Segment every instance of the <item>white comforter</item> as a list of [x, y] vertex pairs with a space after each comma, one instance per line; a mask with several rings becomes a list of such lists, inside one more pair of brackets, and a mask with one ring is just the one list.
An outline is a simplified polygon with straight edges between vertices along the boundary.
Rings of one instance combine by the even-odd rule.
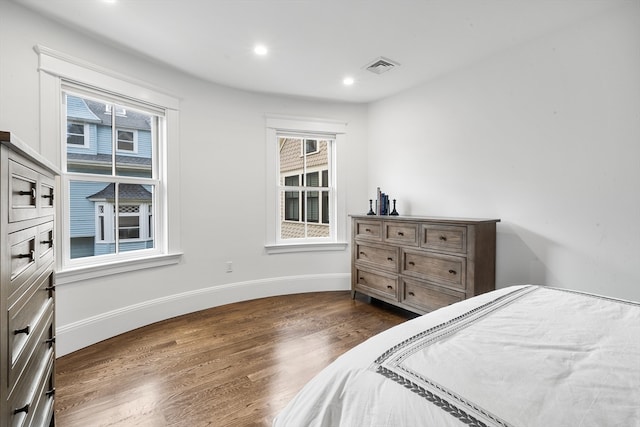
[[344, 354], [309, 382], [274, 420], [273, 427], [442, 426], [599, 426], [640, 426], [640, 304], [558, 289], [533, 286], [514, 286], [478, 296], [409, 321], [381, 333]]

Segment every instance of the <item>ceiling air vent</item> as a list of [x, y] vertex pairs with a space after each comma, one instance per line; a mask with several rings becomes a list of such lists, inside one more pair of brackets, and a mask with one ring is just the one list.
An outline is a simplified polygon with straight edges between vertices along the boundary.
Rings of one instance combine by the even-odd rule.
[[390, 70], [395, 67], [400, 65], [398, 63], [383, 57], [379, 57], [369, 64], [365, 65], [365, 69], [376, 74], [381, 74]]

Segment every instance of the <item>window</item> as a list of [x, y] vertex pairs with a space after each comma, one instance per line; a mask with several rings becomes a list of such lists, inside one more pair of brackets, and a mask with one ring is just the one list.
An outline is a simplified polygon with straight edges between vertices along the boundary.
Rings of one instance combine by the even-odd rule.
[[137, 132], [136, 130], [127, 130], [117, 129], [117, 151], [123, 151], [136, 152]]
[[146, 268], [174, 264], [180, 261], [180, 212], [179, 199], [168, 197], [179, 190], [178, 130], [179, 102], [176, 98], [140, 81], [42, 46], [35, 46], [39, 57], [41, 113], [42, 155], [54, 160], [61, 172], [57, 209], [60, 228], [56, 279], [59, 284], [81, 281], [92, 278]]
[[85, 137], [86, 133], [85, 124], [81, 123], [75, 123], [72, 121], [67, 121], [67, 139], [66, 141], [68, 145], [81, 146], [83, 147], [87, 145], [86, 139]]
[[[64, 91], [63, 98], [68, 126], [83, 121], [82, 117], [89, 117], [86, 123], [81, 123], [90, 138], [89, 151], [79, 154], [67, 144], [66, 157], [66, 169], [69, 180], [69, 237], [70, 259], [84, 258], [135, 251], [155, 249], [153, 216], [152, 209], [155, 194], [160, 182], [157, 177], [156, 162], [153, 153], [157, 153], [159, 129], [164, 118], [155, 111], [129, 108], [126, 116], [112, 113], [124, 110], [109, 101], [86, 95], [79, 89], [70, 85]], [[126, 126], [134, 129], [124, 131], [113, 126], [126, 117]], [[132, 149], [139, 144], [138, 151]]]
[[269, 227], [266, 246], [269, 252], [285, 252], [289, 250], [314, 250], [314, 248], [328, 248], [343, 249], [346, 245], [344, 241], [344, 232], [346, 219], [343, 196], [338, 193], [338, 174], [336, 160], [340, 141], [344, 141], [344, 126], [338, 123], [312, 122], [296, 119], [278, 119], [267, 120], [267, 138], [269, 146], [268, 165], [268, 192], [270, 202], [268, 208]]

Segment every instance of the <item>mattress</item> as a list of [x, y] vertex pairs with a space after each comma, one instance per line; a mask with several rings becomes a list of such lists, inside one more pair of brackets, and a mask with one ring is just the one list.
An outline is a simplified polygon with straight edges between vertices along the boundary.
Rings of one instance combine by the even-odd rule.
[[341, 356], [309, 382], [273, 421], [273, 427], [439, 426], [640, 426], [640, 304], [570, 290], [529, 285], [522, 285], [496, 290], [452, 305], [403, 323], [371, 338]]

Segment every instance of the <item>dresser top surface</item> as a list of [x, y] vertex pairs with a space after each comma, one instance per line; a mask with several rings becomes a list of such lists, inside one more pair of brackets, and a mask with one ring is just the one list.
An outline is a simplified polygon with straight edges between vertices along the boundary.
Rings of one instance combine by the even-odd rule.
[[448, 224], [468, 224], [491, 223], [496, 223], [501, 221], [500, 219], [480, 218], [474, 218], [427, 216], [417, 216], [409, 215], [411, 216], [403, 215], [399, 216], [381, 215], [352, 214], [349, 216], [355, 219], [377, 220], [407, 222], [417, 222], [415, 221]]
[[0, 130], [0, 144], [6, 146], [12, 150], [19, 153], [24, 156], [25, 156], [31, 160], [55, 175], [59, 175], [60, 173], [58, 168], [52, 163], [31, 147], [26, 143], [20, 139], [14, 134], [10, 132]]

